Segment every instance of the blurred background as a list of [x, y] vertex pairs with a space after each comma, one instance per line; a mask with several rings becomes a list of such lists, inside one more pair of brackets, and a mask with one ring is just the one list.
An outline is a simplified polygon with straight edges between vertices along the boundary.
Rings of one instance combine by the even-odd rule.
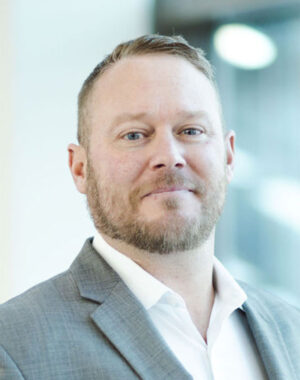
[[38, 0], [0, 0], [0, 242], [0, 303], [40, 282], [67, 269], [78, 253], [86, 238], [95, 233], [87, 212], [85, 198], [75, 188], [67, 164], [67, 144], [76, 141], [76, 109], [77, 95], [83, 81], [98, 62], [120, 42], [148, 33], [182, 34], [192, 45], [203, 48], [214, 67], [223, 105], [226, 127], [236, 131], [237, 139], [236, 169], [235, 178], [229, 189], [227, 203], [217, 231], [216, 255], [235, 276], [257, 287], [266, 289], [295, 305], [300, 306], [300, 104], [300, 0], [126, 0], [78, 0], [42, 2]]

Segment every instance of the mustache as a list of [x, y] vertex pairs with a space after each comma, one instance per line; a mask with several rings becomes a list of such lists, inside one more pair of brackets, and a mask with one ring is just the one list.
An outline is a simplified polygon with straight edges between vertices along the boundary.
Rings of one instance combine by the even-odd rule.
[[140, 195], [141, 197], [148, 193], [149, 193], [158, 188], [171, 187], [176, 186], [180, 186], [185, 187], [191, 190], [195, 193], [203, 196], [206, 192], [206, 187], [203, 181], [198, 179], [193, 181], [180, 174], [172, 172], [165, 172], [160, 174], [159, 174], [153, 182], [149, 184], [144, 185], [140, 190]]

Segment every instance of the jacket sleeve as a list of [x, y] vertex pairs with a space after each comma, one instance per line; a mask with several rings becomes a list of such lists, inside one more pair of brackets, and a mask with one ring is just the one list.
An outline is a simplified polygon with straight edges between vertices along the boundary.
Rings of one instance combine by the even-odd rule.
[[13, 360], [1, 345], [0, 346], [0, 380], [25, 380], [25, 379], [21, 373], [17, 366]]

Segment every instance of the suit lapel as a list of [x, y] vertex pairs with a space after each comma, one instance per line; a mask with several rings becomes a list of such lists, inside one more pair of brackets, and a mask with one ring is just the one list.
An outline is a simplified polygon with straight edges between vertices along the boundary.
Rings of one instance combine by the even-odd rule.
[[88, 239], [81, 252], [72, 265], [70, 269], [79, 289], [81, 296], [102, 304], [92, 313], [91, 317], [97, 326], [126, 360], [140, 377], [144, 379], [175, 379], [179, 378], [183, 380], [192, 378], [181, 365], [163, 340], [153, 324], [144, 308], [119, 277], [94, 249], [91, 243], [91, 239]]
[[271, 313], [269, 308], [266, 307], [262, 297], [257, 297], [256, 293], [252, 291], [252, 289], [242, 282], [238, 283], [243, 287], [247, 294], [248, 298], [243, 306], [250, 329], [253, 334], [258, 350], [260, 354], [269, 378], [273, 380], [277, 380], [296, 379], [296, 375], [294, 371], [290, 356], [280, 330], [278, 324]]
[[138, 301], [133, 296], [123, 282], [119, 282], [104, 303], [92, 314], [92, 318], [101, 330], [127, 360], [138, 374], [144, 379], [173, 379], [177, 378], [184, 379], [192, 379], [183, 368], [164, 342], [148, 317], [145, 311]]

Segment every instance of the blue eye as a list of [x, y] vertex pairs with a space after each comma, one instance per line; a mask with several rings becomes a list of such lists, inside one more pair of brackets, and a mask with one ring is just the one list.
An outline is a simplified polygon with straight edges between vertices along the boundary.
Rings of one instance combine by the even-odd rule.
[[[190, 131], [197, 132], [201, 132], [202, 133], [200, 130], [192, 128], [187, 128], [189, 129], [186, 129], [182, 132]], [[188, 135], [196, 135], [196, 133], [190, 133], [192, 134], [189, 133]]]
[[[129, 136], [127, 137], [132, 136], [140, 134], [143, 134], [140, 132], [131, 132], [127, 134], [123, 137]], [[127, 140], [132, 141], [138, 140], [136, 138], [130, 139], [132, 138], [128, 138]]]

